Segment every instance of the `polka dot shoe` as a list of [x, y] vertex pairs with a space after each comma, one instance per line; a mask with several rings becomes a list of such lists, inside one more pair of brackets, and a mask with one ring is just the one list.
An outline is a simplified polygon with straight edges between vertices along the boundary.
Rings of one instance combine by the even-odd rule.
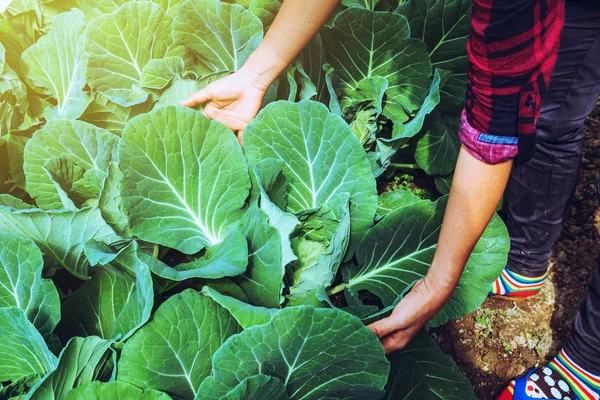
[[524, 377], [512, 382], [501, 394], [498, 400], [518, 400], [539, 399], [562, 400], [600, 400], [600, 377], [589, 373], [577, 366], [562, 350], [557, 357], [546, 367], [532, 371]]

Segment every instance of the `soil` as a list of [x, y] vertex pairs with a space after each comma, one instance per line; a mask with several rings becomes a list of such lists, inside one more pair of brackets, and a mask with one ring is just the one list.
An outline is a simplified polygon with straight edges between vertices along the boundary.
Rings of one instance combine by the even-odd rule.
[[531, 368], [543, 365], [553, 358], [565, 343], [577, 312], [586, 295], [586, 289], [591, 279], [596, 260], [600, 252], [600, 205], [597, 192], [597, 181], [600, 170], [600, 116], [596, 111], [596, 116], [588, 118], [585, 129], [584, 156], [577, 189], [572, 202], [568, 209], [568, 218], [561, 236], [554, 247], [549, 278], [539, 294], [522, 302], [512, 302], [489, 297], [479, 310], [432, 332], [444, 351], [454, 357], [462, 371], [471, 381], [478, 399], [494, 399], [512, 378], [519, 376]]

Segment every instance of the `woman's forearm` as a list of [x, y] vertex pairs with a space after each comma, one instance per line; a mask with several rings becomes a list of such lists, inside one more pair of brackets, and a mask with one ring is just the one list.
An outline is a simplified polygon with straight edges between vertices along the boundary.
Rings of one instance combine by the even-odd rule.
[[266, 89], [300, 53], [325, 23], [334, 11], [340, 0], [284, 0], [280, 10], [264, 39], [257, 49], [248, 59], [241, 70], [251, 76], [255, 83]]
[[451, 191], [434, 259], [425, 279], [427, 285], [441, 296], [449, 298], [459, 280], [465, 265], [473, 249], [494, 213], [505, 189], [511, 171], [512, 161], [496, 165], [488, 165], [476, 159], [463, 148], [461, 148], [452, 184]]

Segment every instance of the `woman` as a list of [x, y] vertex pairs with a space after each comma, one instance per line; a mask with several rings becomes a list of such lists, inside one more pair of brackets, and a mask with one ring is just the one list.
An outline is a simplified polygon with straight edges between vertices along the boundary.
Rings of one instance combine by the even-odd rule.
[[[512, 245], [507, 267], [494, 285], [491, 294], [511, 299], [533, 295], [540, 289], [546, 277], [550, 250], [560, 231], [567, 202], [574, 189], [581, 156], [583, 121], [593, 107], [600, 92], [600, 4], [567, 1], [565, 28], [561, 39], [565, 7], [563, 0], [476, 0], [473, 9], [468, 50], [470, 61], [467, 100], [460, 131], [462, 145], [436, 253], [428, 273], [398, 305], [390, 316], [370, 326], [388, 352], [403, 348], [447, 302], [456, 286], [470, 253], [490, 220], [507, 185], [507, 221]], [[239, 71], [206, 87], [181, 104], [191, 106], [206, 103], [204, 114], [241, 133], [248, 122], [256, 116], [266, 90], [311, 40], [338, 5], [339, 0], [286, 0], [264, 40]], [[565, 349], [550, 364], [513, 383], [500, 397], [504, 400], [533, 398], [600, 399], [600, 271], [596, 271], [593, 287], [577, 319], [574, 330]], [[557, 67], [550, 81], [555, 62]]]

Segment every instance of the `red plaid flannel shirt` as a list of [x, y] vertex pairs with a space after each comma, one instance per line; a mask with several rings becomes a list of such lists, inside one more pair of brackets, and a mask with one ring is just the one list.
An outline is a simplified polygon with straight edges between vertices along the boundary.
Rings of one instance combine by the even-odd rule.
[[461, 122], [460, 135], [463, 146], [476, 158], [488, 164], [497, 164], [519, 156], [519, 161], [526, 161], [532, 156], [535, 145], [535, 125], [557, 56], [564, 17], [564, 0], [474, 0], [471, 18], [471, 33], [467, 46], [470, 63], [468, 76], [467, 99]]

